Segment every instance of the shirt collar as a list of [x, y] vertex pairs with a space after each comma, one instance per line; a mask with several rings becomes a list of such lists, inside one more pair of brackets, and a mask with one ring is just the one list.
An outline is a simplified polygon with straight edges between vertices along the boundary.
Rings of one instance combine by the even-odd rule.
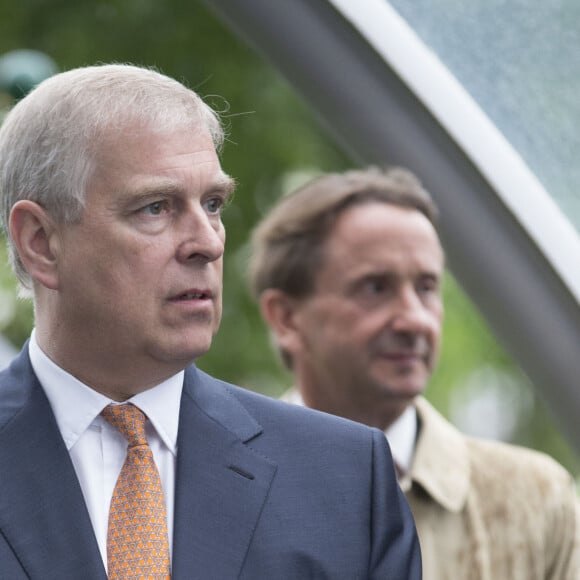
[[414, 406], [408, 406], [399, 418], [385, 430], [385, 434], [389, 443], [394, 460], [399, 470], [404, 474], [408, 473], [411, 468], [413, 460], [417, 431], [417, 415]]
[[[47, 396], [65, 444], [69, 451], [79, 438], [97, 418], [105, 407], [114, 401], [89, 387], [57, 365], [43, 352], [38, 344], [35, 330], [33, 330], [29, 344], [29, 354], [32, 367]], [[176, 454], [180, 404], [184, 375], [183, 370], [158, 385], [134, 396], [128, 401], [136, 405], [146, 414], [162, 441], [172, 453]]]

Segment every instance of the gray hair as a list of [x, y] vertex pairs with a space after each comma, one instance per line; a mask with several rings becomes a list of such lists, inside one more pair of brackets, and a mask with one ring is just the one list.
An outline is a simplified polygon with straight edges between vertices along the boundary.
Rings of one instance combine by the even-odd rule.
[[95, 168], [95, 158], [100, 138], [110, 129], [126, 126], [130, 123], [139, 123], [153, 130], [165, 131], [178, 127], [203, 127], [209, 130], [217, 150], [223, 144], [224, 134], [218, 115], [196, 93], [179, 82], [154, 70], [126, 64], [109, 64], [74, 69], [54, 76], [42, 82], [9, 112], [0, 128], [0, 209], [3, 227], [6, 234], [11, 264], [22, 287], [30, 291], [32, 282], [18, 255], [10, 235], [8, 224], [11, 209], [18, 200], [26, 199], [36, 202], [61, 223], [75, 223], [81, 219], [85, 201], [87, 184]]

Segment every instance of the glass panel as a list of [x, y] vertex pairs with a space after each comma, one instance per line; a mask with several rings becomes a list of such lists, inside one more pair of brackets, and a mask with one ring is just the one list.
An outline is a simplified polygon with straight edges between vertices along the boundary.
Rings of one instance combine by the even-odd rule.
[[573, 0], [538, 1], [518, 0], [392, 0], [391, 4], [407, 21], [419, 36], [440, 58], [517, 150], [574, 225], [580, 232], [580, 162], [580, 97], [580, 4]]

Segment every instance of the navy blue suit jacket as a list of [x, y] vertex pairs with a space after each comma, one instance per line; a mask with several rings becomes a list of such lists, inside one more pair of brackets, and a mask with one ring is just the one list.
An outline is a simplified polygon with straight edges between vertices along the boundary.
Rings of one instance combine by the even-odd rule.
[[[412, 516], [397, 484], [385, 437], [378, 431], [331, 416], [275, 401], [217, 380], [192, 367], [186, 370], [181, 406], [178, 440], [172, 580], [271, 580], [342, 579], [420, 580], [421, 574], [420, 554]], [[0, 580], [106, 580], [106, 575], [78, 480], [46, 397], [30, 365], [26, 347], [8, 369], [0, 373]]]

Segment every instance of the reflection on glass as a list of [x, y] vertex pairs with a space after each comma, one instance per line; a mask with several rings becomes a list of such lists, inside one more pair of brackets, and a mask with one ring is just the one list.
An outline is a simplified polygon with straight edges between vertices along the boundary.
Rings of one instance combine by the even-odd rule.
[[580, 162], [580, 73], [580, 4], [574, 0], [551, 2], [523, 0], [414, 0], [392, 0], [391, 4], [447, 66], [517, 150], [574, 225], [580, 232]]

